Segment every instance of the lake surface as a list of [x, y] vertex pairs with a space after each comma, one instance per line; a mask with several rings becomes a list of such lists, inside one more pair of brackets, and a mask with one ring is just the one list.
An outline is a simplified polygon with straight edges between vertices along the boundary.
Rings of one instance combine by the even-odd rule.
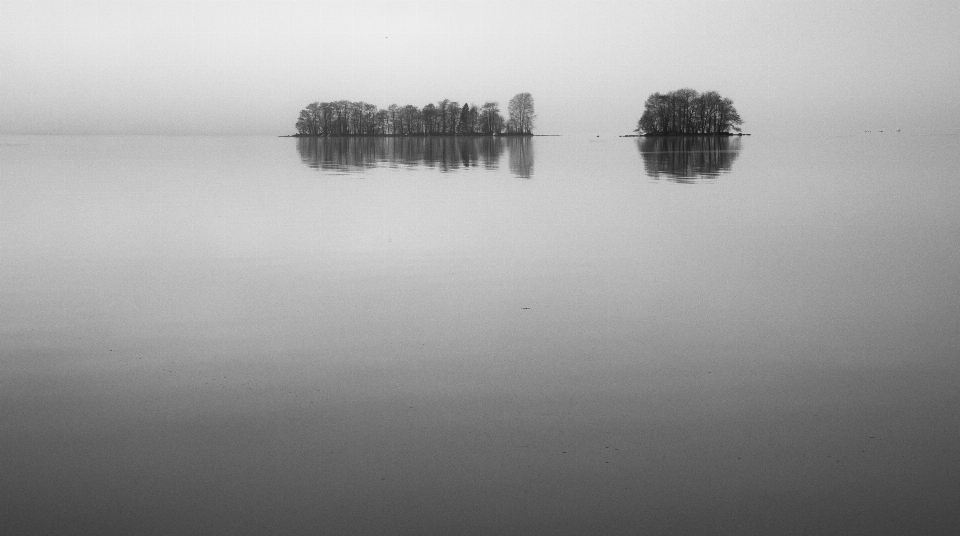
[[838, 137], [690, 140], [584, 137], [318, 140], [264, 137], [1, 137], [0, 158], [0, 520], [16, 534], [328, 533], [333, 534], [954, 534], [960, 523], [960, 135], [865, 133]]

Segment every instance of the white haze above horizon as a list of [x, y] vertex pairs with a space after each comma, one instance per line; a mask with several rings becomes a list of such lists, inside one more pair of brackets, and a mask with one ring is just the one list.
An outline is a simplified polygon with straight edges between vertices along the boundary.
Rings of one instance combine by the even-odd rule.
[[538, 116], [536, 134], [630, 134], [649, 94], [688, 87], [701, 91], [714, 90], [734, 101], [748, 133], [834, 132], [901, 128], [916, 131], [956, 130], [960, 124], [960, 102], [953, 98], [960, 75], [960, 3], [955, 1], [901, 2], [535, 2], [511, 1], [201, 2], [0, 2], [0, 134], [144, 134], [290, 134], [300, 109], [312, 101], [362, 100], [384, 108], [393, 103], [420, 106], [446, 98], [463, 103], [499, 102], [503, 112], [514, 93], [531, 92]]

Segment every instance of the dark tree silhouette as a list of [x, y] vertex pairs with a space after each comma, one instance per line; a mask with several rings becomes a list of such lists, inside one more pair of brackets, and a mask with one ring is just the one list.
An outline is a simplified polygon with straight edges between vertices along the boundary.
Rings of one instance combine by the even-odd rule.
[[533, 124], [533, 101], [528, 93], [516, 95], [511, 102], [511, 121], [507, 122], [502, 118], [498, 102], [486, 102], [481, 108], [474, 104], [457, 102], [446, 99], [422, 107], [392, 104], [384, 110], [372, 104], [342, 100], [333, 102], [315, 102], [308, 105], [300, 113], [296, 123], [297, 135], [302, 136], [414, 136], [437, 135], [499, 135], [505, 132], [529, 134]]
[[480, 128], [480, 132], [484, 134], [492, 134], [501, 132], [504, 126], [504, 122], [503, 118], [500, 114], [499, 104], [495, 102], [485, 102], [479, 113]]
[[470, 126], [470, 109], [469, 104], [465, 103], [460, 111], [459, 126], [458, 133], [464, 134], [465, 133], [472, 133], [472, 130]]
[[637, 124], [636, 132], [648, 135], [682, 135], [705, 134], [724, 134], [733, 131], [740, 132], [743, 121], [730, 99], [722, 97], [715, 91], [709, 91], [703, 94], [689, 88], [683, 88], [666, 94], [656, 93], [650, 95], [644, 103], [644, 111]]
[[530, 93], [519, 93], [510, 100], [508, 107], [509, 116], [510, 118], [507, 126], [508, 132], [520, 134], [530, 134], [532, 131], [534, 118], [536, 117], [534, 109], [534, 102]]

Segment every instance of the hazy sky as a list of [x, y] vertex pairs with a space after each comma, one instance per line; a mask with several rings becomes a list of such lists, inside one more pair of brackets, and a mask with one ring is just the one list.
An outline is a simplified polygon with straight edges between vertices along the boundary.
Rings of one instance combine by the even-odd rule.
[[960, 124], [960, 1], [829, 2], [509, 1], [339, 1], [331, 2], [0, 2], [0, 133], [292, 133], [299, 110], [312, 101], [363, 100], [386, 108], [390, 103], [423, 105], [446, 98], [462, 102], [500, 101], [503, 111], [512, 95], [525, 91], [535, 96], [538, 133], [631, 133], [649, 93], [687, 87], [718, 91], [734, 100], [749, 133], [869, 129], [956, 130]]

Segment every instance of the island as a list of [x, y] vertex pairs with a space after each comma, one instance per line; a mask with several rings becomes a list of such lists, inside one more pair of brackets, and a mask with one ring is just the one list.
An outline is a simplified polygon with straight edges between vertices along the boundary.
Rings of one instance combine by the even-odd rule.
[[665, 93], [652, 93], [644, 103], [644, 110], [635, 130], [640, 136], [729, 136], [742, 135], [740, 126], [743, 122], [731, 99], [723, 97], [713, 90], [701, 94], [689, 87]]
[[498, 102], [487, 102], [480, 106], [445, 99], [419, 108], [413, 105], [399, 106], [395, 103], [384, 109], [365, 102], [342, 100], [330, 102], [314, 102], [302, 110], [296, 123], [297, 133], [291, 137], [382, 136], [460, 136], [464, 135], [509, 136], [532, 136], [535, 116], [533, 98], [530, 93], [519, 93], [510, 100], [506, 120], [501, 114]]

